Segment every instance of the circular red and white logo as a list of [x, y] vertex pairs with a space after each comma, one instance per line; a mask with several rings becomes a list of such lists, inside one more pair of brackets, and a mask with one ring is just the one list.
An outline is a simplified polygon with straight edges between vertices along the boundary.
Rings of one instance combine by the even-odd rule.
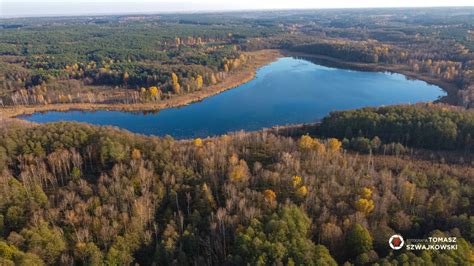
[[390, 247], [395, 250], [398, 250], [402, 248], [404, 244], [404, 240], [402, 236], [400, 235], [394, 235], [390, 237], [389, 242]]

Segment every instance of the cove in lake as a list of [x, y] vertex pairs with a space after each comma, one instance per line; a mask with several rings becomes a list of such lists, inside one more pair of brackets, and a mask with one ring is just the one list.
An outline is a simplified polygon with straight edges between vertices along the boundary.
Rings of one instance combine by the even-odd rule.
[[446, 94], [439, 87], [417, 80], [408, 80], [404, 75], [376, 72], [365, 72], [334, 68], [317, 65], [305, 60], [287, 57], [280, 59], [258, 70], [254, 80], [235, 88], [186, 106], [162, 110], [157, 113], [151, 114], [111, 111], [78, 111], [58, 112], [54, 111], [21, 116], [20, 117], [27, 120], [41, 123], [59, 121], [76, 121], [99, 125], [112, 125], [137, 133], [161, 136], [170, 135], [176, 138], [188, 138], [212, 136], [240, 130], [256, 130], [277, 125], [281, 125], [316, 122], [333, 110], [344, 110], [370, 106], [376, 106], [433, 101]]

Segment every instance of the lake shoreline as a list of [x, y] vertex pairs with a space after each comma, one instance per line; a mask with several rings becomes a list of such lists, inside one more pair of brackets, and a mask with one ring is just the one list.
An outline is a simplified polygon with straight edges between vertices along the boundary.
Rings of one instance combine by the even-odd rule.
[[12, 118], [22, 115], [28, 115], [39, 112], [58, 111], [58, 112], [77, 111], [94, 111], [98, 110], [113, 111], [136, 112], [157, 112], [164, 109], [180, 107], [204, 100], [206, 98], [214, 96], [222, 92], [235, 88], [248, 82], [254, 79], [258, 70], [262, 67], [271, 63], [282, 57], [292, 57], [320, 61], [316, 63], [326, 66], [362, 71], [398, 73], [412, 79], [420, 80], [439, 87], [448, 94], [435, 102], [438, 102], [456, 105], [456, 94], [459, 88], [453, 84], [428, 76], [402, 69], [402, 65], [375, 64], [367, 63], [347, 62], [333, 57], [296, 52], [285, 50], [268, 49], [247, 53], [254, 57], [255, 61], [236, 72], [219, 84], [209, 86], [202, 90], [157, 102], [128, 104], [120, 103], [67, 103], [61, 104], [39, 105], [6, 107], [0, 108], [0, 116]]
[[16, 117], [39, 123], [46, 123], [58, 121], [74, 121], [98, 125], [111, 125], [140, 134], [162, 136], [169, 135], [176, 139], [201, 138], [220, 135], [235, 131], [253, 131], [274, 126], [316, 122], [333, 111], [360, 108], [371, 106], [384, 106], [407, 103], [431, 102], [446, 94], [438, 86], [431, 86], [424, 82], [406, 79], [401, 75], [394, 77], [388, 73], [355, 71], [321, 66], [300, 58], [284, 57], [258, 70], [255, 79], [233, 90], [188, 106], [167, 109], [157, 112], [149, 111], [133, 112], [95, 110], [91, 111], [48, 112]]
[[304, 59], [311, 61], [311, 58], [319, 62], [316, 63], [325, 66], [349, 69], [352, 70], [376, 72], [385, 72], [401, 74], [409, 78], [423, 81], [431, 85], [435, 85], [441, 88], [447, 95], [434, 102], [438, 102], [458, 106], [457, 92], [461, 89], [453, 84], [439, 79], [435, 77], [430, 76], [403, 69], [403, 65], [397, 65], [366, 63], [362, 63], [346, 61], [331, 57], [322, 55], [318, 55], [284, 50], [281, 54], [288, 56]]
[[156, 112], [165, 109], [183, 106], [198, 102], [204, 99], [234, 88], [244, 84], [254, 79], [258, 69], [275, 61], [283, 56], [279, 50], [266, 49], [255, 52], [248, 52], [247, 55], [253, 57], [253, 61], [231, 75], [223, 81], [215, 85], [208, 86], [202, 90], [156, 102], [128, 104], [120, 103], [68, 103], [60, 104], [17, 106], [9, 106], [0, 108], [0, 116], [12, 118], [22, 115], [28, 115], [39, 112], [57, 111], [62, 112], [75, 110], [82, 111], [94, 111], [99, 110], [114, 111], [137, 112]]

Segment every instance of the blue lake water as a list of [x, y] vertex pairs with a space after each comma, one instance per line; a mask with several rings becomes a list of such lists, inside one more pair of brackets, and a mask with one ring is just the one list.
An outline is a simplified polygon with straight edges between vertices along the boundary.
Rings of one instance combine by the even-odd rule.
[[79, 111], [35, 113], [35, 114], [20, 117], [30, 121], [42, 123], [58, 121], [76, 121], [99, 125], [113, 125], [137, 133], [162, 136], [170, 135], [176, 138], [188, 138], [212, 136], [240, 130], [253, 130], [280, 125], [315, 122], [335, 110], [343, 110], [371, 106], [376, 106], [433, 101], [446, 94], [439, 87], [417, 80], [408, 80], [404, 75], [376, 72], [364, 72], [321, 66], [302, 59], [282, 58], [258, 70], [255, 79], [234, 89], [186, 106], [162, 110], [157, 113], [137, 113], [114, 111]]

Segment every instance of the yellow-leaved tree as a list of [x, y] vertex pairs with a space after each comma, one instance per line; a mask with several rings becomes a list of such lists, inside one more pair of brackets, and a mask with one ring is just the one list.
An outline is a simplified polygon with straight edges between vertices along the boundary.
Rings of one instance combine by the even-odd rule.
[[201, 147], [203, 146], [203, 142], [201, 138], [196, 138], [194, 141], [194, 145], [197, 147]]
[[331, 152], [335, 152], [339, 151], [342, 145], [342, 144], [339, 140], [334, 138], [330, 138], [328, 141], [328, 147]]
[[299, 139], [298, 144], [299, 147], [304, 150], [308, 150], [312, 148], [314, 144], [314, 139], [308, 135], [304, 135]]
[[360, 198], [360, 199], [356, 201], [355, 206], [357, 210], [365, 214], [369, 214], [374, 208], [374, 204], [373, 200], [370, 199], [370, 200], [362, 198]]
[[361, 192], [361, 197], [367, 199], [371, 199], [372, 193], [372, 189], [368, 188], [369, 187], [364, 187]]
[[171, 76], [172, 78], [172, 84], [173, 90], [175, 93], [176, 94], [180, 94], [181, 90], [181, 87], [178, 80], [178, 76], [173, 72]]
[[175, 83], [178, 83], [178, 77], [174, 72], [171, 74], [172, 81], [173, 85]]
[[322, 153], [324, 153], [326, 149], [325, 148], [324, 144], [323, 144], [316, 139], [314, 139], [308, 135], [303, 135], [298, 142], [299, 147], [304, 150], [314, 150], [321, 154]]
[[307, 195], [308, 191], [307, 187], [306, 186], [302, 184], [302, 177], [298, 175], [294, 175], [292, 179], [292, 184], [294, 191], [295, 196], [301, 199], [305, 197]]
[[360, 198], [356, 201], [355, 206], [356, 209], [361, 212], [365, 214], [369, 214], [374, 208], [374, 201], [370, 198], [372, 198], [372, 193], [373, 193], [372, 189], [368, 187], [364, 187], [360, 192]]
[[180, 94], [181, 91], [181, 87], [179, 83], [175, 83], [174, 85], [173, 83], [173, 90], [175, 93], [176, 94]]
[[300, 187], [296, 190], [296, 195], [301, 198], [305, 197], [307, 195], [308, 191], [307, 187], [304, 185]]
[[202, 88], [203, 84], [203, 77], [200, 75], [198, 75], [196, 79], [196, 85], [198, 89]]
[[295, 188], [299, 186], [301, 184], [302, 180], [301, 176], [295, 175], [295, 177], [294, 175], [292, 179], [293, 187]]
[[153, 86], [149, 88], [149, 92], [150, 96], [153, 100], [157, 100], [159, 98], [160, 90], [155, 86]]
[[267, 189], [263, 192], [265, 200], [269, 202], [273, 202], [276, 198], [276, 194], [273, 190], [269, 189]]
[[249, 173], [248, 167], [245, 161], [243, 160], [239, 160], [237, 156], [235, 154], [230, 157], [229, 161], [230, 165], [229, 170], [229, 175], [228, 173], [230, 180], [231, 180], [235, 182], [243, 182], [247, 180], [248, 179]]
[[128, 72], [124, 72], [123, 75], [123, 80], [125, 84], [128, 82], [129, 76]]

